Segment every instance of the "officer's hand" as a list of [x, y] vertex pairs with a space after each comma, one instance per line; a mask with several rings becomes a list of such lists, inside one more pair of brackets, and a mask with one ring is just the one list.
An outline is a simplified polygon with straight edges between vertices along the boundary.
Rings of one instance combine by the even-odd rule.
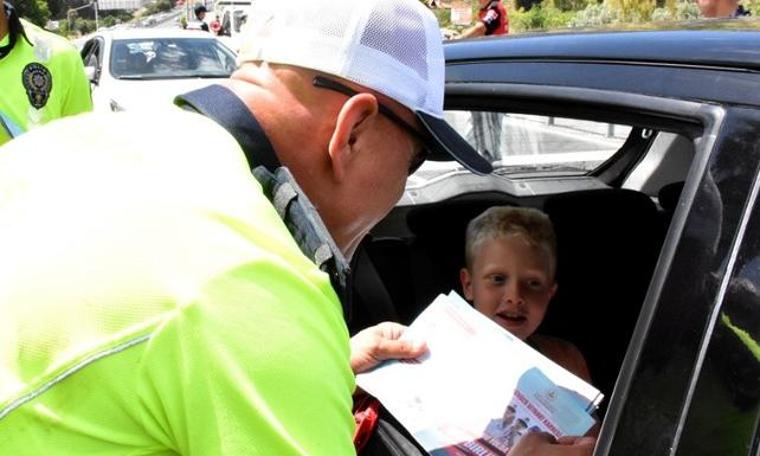
[[417, 357], [425, 353], [428, 349], [424, 343], [399, 340], [406, 328], [403, 324], [384, 322], [372, 327], [366, 328], [352, 337], [350, 342], [351, 348], [351, 357], [350, 361], [352, 370], [356, 374], [369, 370], [384, 360], [393, 359], [405, 359]]
[[509, 451], [508, 456], [591, 456], [597, 439], [591, 437], [562, 437], [558, 442], [554, 437], [547, 433], [532, 432], [523, 436], [515, 446]]

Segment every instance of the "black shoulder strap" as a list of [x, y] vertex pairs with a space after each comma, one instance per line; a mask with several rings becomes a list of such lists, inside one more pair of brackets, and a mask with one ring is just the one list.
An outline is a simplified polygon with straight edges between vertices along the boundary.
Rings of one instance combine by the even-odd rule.
[[228, 88], [216, 84], [183, 94], [175, 98], [175, 104], [185, 109], [189, 108], [202, 114], [214, 120], [228, 131], [236, 140], [243, 150], [245, 154], [251, 169], [262, 165], [273, 174], [280, 165], [279, 161], [269, 140], [251, 112], [241, 99]]

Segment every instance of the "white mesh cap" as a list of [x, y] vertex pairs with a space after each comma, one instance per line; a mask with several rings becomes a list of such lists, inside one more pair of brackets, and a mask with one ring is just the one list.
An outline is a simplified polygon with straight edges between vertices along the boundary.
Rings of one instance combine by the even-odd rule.
[[428, 146], [434, 154], [448, 153], [473, 172], [489, 173], [492, 166], [443, 120], [444, 62], [441, 33], [435, 16], [417, 0], [310, 0], [303, 2], [280, 0], [256, 0], [253, 4], [238, 58], [239, 63], [261, 61], [298, 66], [337, 76], [381, 93], [397, 101], [414, 112], [429, 135]]

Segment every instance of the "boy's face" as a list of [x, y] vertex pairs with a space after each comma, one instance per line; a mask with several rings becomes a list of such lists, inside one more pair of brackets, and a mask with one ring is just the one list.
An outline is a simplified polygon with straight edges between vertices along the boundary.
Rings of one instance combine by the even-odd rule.
[[483, 242], [475, 256], [471, 271], [464, 267], [459, 274], [466, 298], [474, 303], [476, 309], [522, 340], [524, 340], [534, 332], [542, 321], [549, 303], [557, 288], [551, 273], [551, 256], [543, 248], [530, 246], [522, 237], [511, 235], [487, 240]]

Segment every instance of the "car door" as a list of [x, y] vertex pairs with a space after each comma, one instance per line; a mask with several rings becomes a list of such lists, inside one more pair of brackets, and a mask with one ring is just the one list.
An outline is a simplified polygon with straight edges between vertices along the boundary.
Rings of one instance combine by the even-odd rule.
[[[740, 71], [645, 64], [529, 59], [468, 61], [457, 54], [447, 68], [447, 104], [461, 106], [480, 98], [484, 109], [508, 105], [510, 109], [535, 111], [542, 103], [546, 111], [571, 116], [583, 112], [583, 106], [596, 105], [611, 114], [612, 120], [638, 122], [636, 115], [659, 112], [692, 123], [696, 129], [686, 135], [693, 139], [697, 153], [691, 165], [614, 390], [595, 454], [693, 455], [758, 454], [758, 401], [760, 382], [757, 371], [760, 303], [757, 297], [757, 245], [753, 219], [760, 148], [756, 146], [760, 131], [757, 91], [748, 90], [759, 82], [756, 74]], [[616, 171], [637, 166], [639, 157], [631, 161], [622, 160], [608, 168]], [[609, 295], [610, 306], [616, 306], [616, 295]], [[604, 317], [599, 315], [598, 325], [608, 324]], [[602, 337], [596, 343], [607, 344]]]
[[600, 438], [597, 454], [698, 455], [757, 455], [760, 412], [760, 268], [760, 208], [758, 201], [760, 149], [756, 147], [756, 139], [760, 133], [760, 109], [729, 107], [721, 116], [715, 138], [703, 137], [701, 156], [694, 164], [687, 179], [675, 217], [624, 365]]
[[94, 109], [97, 111], [107, 107], [107, 101], [102, 99], [104, 91], [102, 86], [108, 85], [108, 67], [104, 68], [105, 56], [105, 42], [103, 38], [98, 36], [91, 39], [83, 46], [81, 53], [82, 59], [91, 84], [91, 91]]

